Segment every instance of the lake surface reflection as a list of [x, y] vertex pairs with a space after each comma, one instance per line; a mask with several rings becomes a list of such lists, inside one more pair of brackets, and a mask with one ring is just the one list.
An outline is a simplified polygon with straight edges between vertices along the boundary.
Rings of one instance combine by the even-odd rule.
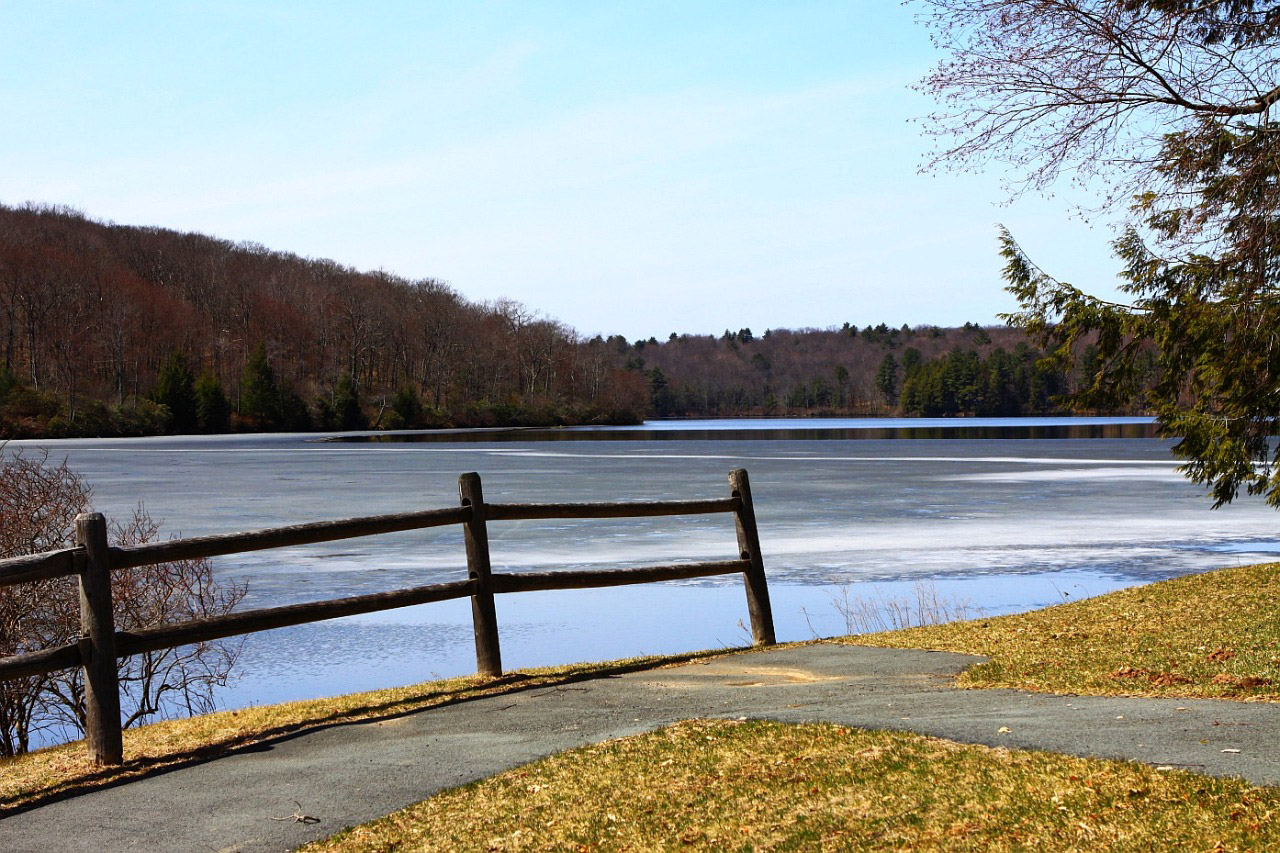
[[[498, 503], [713, 497], [728, 494], [727, 471], [740, 466], [750, 470], [779, 639], [795, 640], [846, 632], [840, 598], [910, 595], [919, 580], [992, 614], [1041, 606], [1179, 574], [1276, 558], [1276, 513], [1253, 499], [1213, 512], [1200, 490], [1177, 474], [1165, 439], [1114, 436], [1106, 430], [1151, 432], [1145, 419], [1049, 419], [964, 423], [800, 421], [793, 430], [778, 421], [660, 423], [646, 428], [457, 433], [420, 440], [337, 442], [296, 435], [77, 440], [45, 444], [94, 484], [96, 508], [118, 518], [141, 500], [170, 534], [198, 535], [324, 519], [457, 505], [457, 475], [480, 471], [487, 499]], [[257, 634], [246, 639], [239, 680], [220, 696], [230, 707], [336, 693], [475, 671], [468, 606], [461, 600]], [[514, 667], [744, 644], [746, 614], [740, 580], [723, 578], [661, 585], [501, 596], [497, 602], [505, 666]], [[462, 578], [466, 568], [460, 529], [444, 528], [217, 559], [218, 574], [249, 581], [248, 607], [291, 603]], [[736, 550], [732, 522], [724, 515], [691, 518], [493, 523], [490, 528], [493, 564], [502, 571], [620, 566], [732, 558]], [[867, 430], [907, 430], [911, 440], [867, 434]], [[1064, 437], [1039, 437], [1030, 430], [1059, 430]]]

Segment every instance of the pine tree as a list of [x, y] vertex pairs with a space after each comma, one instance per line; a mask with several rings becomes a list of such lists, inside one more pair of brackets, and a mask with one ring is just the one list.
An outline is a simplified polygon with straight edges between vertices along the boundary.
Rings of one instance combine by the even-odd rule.
[[221, 433], [230, 431], [230, 404], [219, 380], [212, 372], [206, 371], [200, 377], [194, 387], [196, 402], [197, 422], [200, 433]]
[[874, 380], [876, 388], [880, 391], [889, 407], [895, 405], [897, 401], [898, 377], [898, 364], [892, 353], [886, 353], [878, 368]]
[[363, 414], [360, 403], [357, 385], [350, 373], [346, 373], [339, 380], [334, 393], [334, 411], [340, 430], [360, 430], [367, 429], [368, 423]]
[[409, 386], [405, 385], [400, 388], [393, 400], [392, 409], [399, 417], [403, 425], [410, 428], [418, 426], [421, 422], [422, 410], [422, 402], [415, 390]]
[[1280, 120], [1280, 3], [1275, 0], [1127, 0], [1118, 3], [1095, 0], [931, 0], [926, 18], [945, 57], [922, 83], [945, 107], [928, 125], [942, 142], [937, 157], [962, 168], [991, 159], [1012, 164], [1010, 182], [1043, 188], [1062, 173], [1109, 182], [1111, 203], [1131, 202], [1131, 219], [1112, 245], [1121, 265], [1121, 300], [1099, 297], [1050, 275], [1028, 258], [1007, 231], [1001, 232], [1006, 281], [1021, 309], [1007, 318], [1047, 349], [1053, 370], [1029, 369], [1028, 394], [1031, 409], [1046, 407], [1087, 353], [1089, 366], [1071, 401], [1081, 408], [1119, 408], [1140, 400], [1156, 414], [1162, 435], [1181, 438], [1172, 448], [1189, 480], [1208, 486], [1216, 506], [1232, 501], [1244, 489], [1280, 508], [1280, 347], [1275, 346], [1280, 313]]
[[251, 421], [260, 429], [265, 431], [278, 428], [280, 421], [280, 397], [278, 383], [267, 358], [264, 344], [260, 341], [251, 354], [242, 373], [239, 408], [240, 414]]
[[184, 354], [179, 351], [173, 351], [160, 370], [151, 398], [154, 402], [166, 406], [170, 413], [169, 432], [179, 434], [188, 434], [196, 432], [199, 426], [197, 398], [194, 377]]

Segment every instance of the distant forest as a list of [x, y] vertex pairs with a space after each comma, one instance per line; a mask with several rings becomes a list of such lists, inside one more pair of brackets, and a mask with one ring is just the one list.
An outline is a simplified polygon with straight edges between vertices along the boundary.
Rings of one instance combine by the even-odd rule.
[[335, 263], [190, 233], [103, 223], [61, 206], [0, 207], [0, 438], [170, 434], [174, 433], [634, 423], [646, 417], [702, 417], [915, 414], [928, 415], [1013, 415], [1052, 412], [1074, 378], [1045, 367], [1020, 330], [967, 324], [962, 328], [842, 324], [828, 329], [731, 331], [718, 335], [671, 334], [668, 340], [586, 337], [514, 300], [472, 303], [443, 282], [355, 270]]

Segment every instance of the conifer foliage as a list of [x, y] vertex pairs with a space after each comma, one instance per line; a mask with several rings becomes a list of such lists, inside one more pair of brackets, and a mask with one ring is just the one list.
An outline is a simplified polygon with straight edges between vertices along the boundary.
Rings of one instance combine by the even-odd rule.
[[949, 55], [922, 84], [944, 104], [931, 123], [942, 142], [936, 160], [955, 167], [1002, 159], [1026, 185], [1045, 186], [1064, 172], [1097, 178], [1110, 188], [1109, 203], [1131, 204], [1129, 222], [1114, 242], [1124, 300], [1108, 301], [1039, 269], [1006, 231], [1001, 233], [1007, 283], [1022, 307], [1009, 318], [1047, 347], [1058, 369], [1086, 364], [1088, 372], [1073, 398], [1078, 405], [1105, 406], [1141, 395], [1175, 444], [1187, 476], [1209, 487], [1216, 506], [1231, 501], [1244, 489], [1280, 507], [1280, 473], [1270, 440], [1280, 431], [1280, 124], [1272, 116], [1280, 97], [1280, 1], [1264, 0], [925, 0], [936, 43]]
[[199, 423], [198, 401], [195, 386], [195, 381], [185, 356], [181, 351], [174, 351], [169, 357], [160, 371], [153, 394], [153, 401], [166, 407], [169, 415], [169, 431], [178, 434], [189, 434], [197, 431]]

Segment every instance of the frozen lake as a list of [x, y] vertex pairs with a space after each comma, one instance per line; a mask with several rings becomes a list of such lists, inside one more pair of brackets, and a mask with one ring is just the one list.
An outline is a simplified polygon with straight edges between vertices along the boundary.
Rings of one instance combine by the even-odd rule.
[[[198, 535], [318, 520], [457, 505], [457, 475], [477, 470], [493, 503], [725, 497], [731, 467], [750, 471], [779, 640], [845, 633], [837, 598], [909, 594], [920, 579], [991, 614], [1030, 608], [1185, 573], [1276, 558], [1276, 511], [1251, 498], [1218, 511], [1176, 472], [1165, 441], [1151, 438], [1045, 438], [1049, 435], [1142, 435], [1148, 430], [1141, 419], [987, 421], [678, 422], [636, 429], [468, 433], [427, 441], [325, 442], [312, 435], [233, 436], [46, 442], [94, 486], [96, 509], [117, 518], [141, 500], [169, 534]], [[499, 596], [498, 609], [504, 664], [507, 668], [745, 644], [746, 613], [740, 578], [722, 578], [672, 584]], [[475, 671], [468, 603], [454, 601], [268, 632], [247, 638], [237, 681], [220, 696], [231, 707], [385, 686]], [[245, 608], [291, 603], [463, 578], [465, 562], [460, 528], [444, 528], [217, 559], [217, 572], [250, 583]], [[678, 519], [495, 522], [490, 527], [493, 564], [499, 570], [609, 567], [734, 558], [736, 547], [731, 517], [719, 515]]]

